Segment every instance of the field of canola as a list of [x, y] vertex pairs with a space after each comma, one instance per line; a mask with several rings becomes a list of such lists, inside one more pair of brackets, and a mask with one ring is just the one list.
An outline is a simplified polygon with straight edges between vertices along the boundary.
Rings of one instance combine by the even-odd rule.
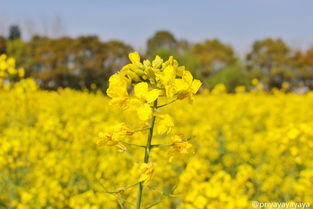
[[[172, 106], [164, 107], [164, 111], [173, 117], [177, 131], [192, 137], [193, 153], [182, 159], [175, 158], [169, 162], [171, 152], [168, 148], [160, 149], [156, 147], [153, 151], [151, 158], [155, 166], [155, 174], [143, 192], [143, 209], [156, 203], [152, 208], [165, 209], [238, 209], [251, 208], [251, 200], [261, 201], [308, 202], [313, 204], [313, 92], [304, 95], [276, 92], [271, 94], [258, 91], [247, 93], [227, 94], [223, 92], [223, 88], [219, 87], [209, 93], [205, 91], [201, 94], [196, 96], [194, 104], [190, 104], [186, 101], [178, 101]], [[132, 187], [139, 179], [139, 166], [142, 161], [142, 152], [141, 147], [126, 146], [126, 150], [121, 153], [114, 147], [100, 147], [96, 145], [98, 133], [119, 122], [126, 122], [134, 128], [139, 127], [137, 115], [127, 111], [123, 112], [109, 105], [109, 99], [101, 93], [92, 93], [63, 89], [56, 92], [40, 90], [32, 79], [23, 79], [10, 90], [0, 89], [0, 208], [36, 209], [43, 208], [53, 208], [114, 209], [119, 208], [121, 204], [126, 208], [133, 208], [137, 193], [137, 187]], [[127, 142], [140, 144], [144, 143], [147, 132], [132, 135]], [[170, 142], [169, 138], [162, 136], [156, 136], [153, 142], [165, 144]]]
[[[89, 93], [65, 89], [54, 91], [40, 90], [33, 79], [24, 79], [24, 68], [15, 69], [15, 60], [4, 55], [0, 56], [0, 168], [0, 208], [34, 209], [73, 208], [82, 209], [111, 208], [151, 208], [168, 209], [252, 208], [251, 201], [268, 202], [292, 202], [312, 204], [313, 166], [313, 139], [312, 118], [313, 93], [298, 95], [276, 90], [270, 93], [263, 92], [261, 84], [254, 80], [255, 89], [247, 94], [242, 87], [237, 88], [237, 94], [226, 94], [224, 85], [218, 85], [210, 92], [204, 90], [194, 97], [201, 85], [187, 70], [171, 57], [165, 62], [158, 56], [151, 62], [147, 60], [142, 62], [137, 52], [128, 55], [131, 62], [110, 78], [107, 93], [111, 100], [100, 92]], [[144, 163], [141, 156], [145, 152]]]

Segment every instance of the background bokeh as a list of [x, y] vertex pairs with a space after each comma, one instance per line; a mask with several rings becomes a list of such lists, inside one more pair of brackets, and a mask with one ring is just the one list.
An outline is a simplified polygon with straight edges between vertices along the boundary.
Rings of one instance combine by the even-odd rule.
[[313, 17], [311, 10], [313, 3], [307, 0], [295, 1], [291, 0], [283, 1], [279, 0], [251, 1], [246, 0], [230, 1], [199, 1], [195, 2], [185, 1], [159, 1], [155, 2], [139, 1], [128, 2], [116, 1], [94, 1], [90, 3], [79, 1], [54, 2], [50, 1], [44, 2], [33, 0], [27, 2], [15, 1], [2, 1], [0, 12], [0, 53], [5, 53], [17, 59], [17, 66], [23, 66], [26, 70], [26, 75], [35, 78], [40, 87], [47, 89], [55, 89], [59, 87], [69, 87], [77, 89], [88, 88], [94, 83], [99, 88], [106, 90], [108, 77], [121, 68], [127, 61], [127, 56], [130, 51], [139, 51], [144, 58], [153, 58], [158, 53], [163, 59], [173, 55], [210, 89], [218, 83], [224, 83], [230, 92], [234, 91], [235, 86], [242, 85], [249, 87], [253, 78], [261, 80], [266, 90], [276, 87], [281, 88], [288, 85], [290, 90], [300, 93], [305, 92], [313, 88], [313, 75], [312, 71], [313, 55], [312, 41], [313, 31], [309, 24]]
[[[256, 0], [142, 1], [76, 1], [0, 0], [0, 209], [117, 209], [133, 208], [138, 188], [131, 185], [138, 183], [142, 152], [141, 147], [126, 146], [122, 153], [112, 147], [99, 147], [96, 142], [100, 133], [123, 121], [133, 129], [147, 125], [139, 120], [134, 112], [124, 111], [110, 104], [106, 92], [109, 78], [129, 62], [129, 52], [138, 51], [143, 59], [153, 60], [157, 54], [165, 60], [173, 56], [203, 83], [192, 105], [184, 101], [179, 101], [163, 108], [173, 119], [176, 132], [190, 138], [193, 152], [186, 156], [172, 159], [173, 154], [169, 146], [162, 149], [154, 147], [151, 158], [155, 166], [155, 175], [145, 187], [143, 197], [143, 208], [174, 209], [253, 209], [252, 201], [267, 202], [292, 202], [313, 204], [313, 110], [313, 29], [310, 25], [313, 19], [313, 2], [309, 0]], [[147, 131], [143, 130], [126, 139], [127, 144], [145, 144]], [[170, 136], [155, 134], [152, 143], [169, 145], [172, 141]]]

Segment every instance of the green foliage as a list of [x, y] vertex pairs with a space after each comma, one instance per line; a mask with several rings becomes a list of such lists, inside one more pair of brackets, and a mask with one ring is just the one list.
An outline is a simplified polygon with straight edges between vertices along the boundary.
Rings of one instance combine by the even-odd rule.
[[249, 76], [247, 72], [245, 71], [243, 67], [236, 65], [232, 66], [230, 66], [223, 69], [215, 73], [215, 74], [208, 78], [204, 80], [206, 87], [210, 88], [211, 89], [216, 85], [221, 83], [225, 85], [227, 87], [228, 91], [233, 92], [236, 87], [239, 86], [248, 86], [250, 82]]
[[26, 69], [28, 71], [26, 72], [28, 75], [32, 75], [30, 71], [29, 71], [33, 61], [34, 56], [33, 58], [32, 48], [30, 44], [20, 39], [16, 39], [16, 40], [7, 41], [7, 46], [6, 53], [10, 56], [14, 57], [16, 59], [16, 63], [17, 67], [22, 67]]

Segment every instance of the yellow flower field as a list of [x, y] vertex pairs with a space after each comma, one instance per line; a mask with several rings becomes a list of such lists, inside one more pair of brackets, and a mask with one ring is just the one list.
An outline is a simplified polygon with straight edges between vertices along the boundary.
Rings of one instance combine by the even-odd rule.
[[[211, 92], [204, 90], [201, 94], [196, 96], [192, 105], [185, 101], [177, 101], [174, 105], [164, 106], [164, 111], [173, 117], [177, 131], [187, 136], [191, 136], [192, 152], [183, 157], [173, 155], [171, 147], [154, 147], [151, 158], [155, 167], [154, 174], [143, 192], [142, 208], [183, 209], [229, 209], [252, 208], [251, 201], [309, 202], [313, 205], [313, 110], [313, 93], [302, 95], [278, 92], [268, 93], [257, 91], [246, 93], [228, 94], [223, 92], [223, 88], [219, 86]], [[143, 125], [134, 112], [121, 110], [109, 105], [109, 99], [101, 93], [80, 92], [63, 88], [56, 92], [40, 90], [32, 79], [24, 79], [11, 88], [0, 90], [0, 208], [34, 209], [39, 208], [75, 208], [94, 209], [134, 208], [137, 192], [136, 184], [139, 178], [142, 160], [142, 148], [130, 144], [145, 144], [147, 131], [139, 132], [131, 135], [122, 151], [115, 146], [107, 147], [100, 147], [96, 144], [99, 132], [104, 131], [116, 124], [126, 122], [133, 130]], [[163, 135], [153, 137], [154, 144], [167, 144], [173, 140]]]

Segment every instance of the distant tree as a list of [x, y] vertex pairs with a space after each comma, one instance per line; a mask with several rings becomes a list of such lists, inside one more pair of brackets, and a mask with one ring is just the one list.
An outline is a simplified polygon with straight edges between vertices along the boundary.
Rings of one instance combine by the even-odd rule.
[[232, 65], [236, 63], [236, 58], [233, 50], [232, 47], [225, 44], [216, 39], [214, 40], [207, 40], [202, 43], [198, 43], [193, 46], [191, 52], [196, 56], [200, 63], [200, 73], [203, 77], [207, 77], [214, 74], [216, 72], [228, 66]]
[[33, 75], [41, 82], [41, 86], [45, 88], [54, 89], [58, 87], [65, 87], [80, 88], [79, 83], [79, 79], [77, 74], [75, 74], [75, 70], [72, 62], [73, 50], [74, 40], [68, 37], [64, 37], [59, 39], [51, 39], [43, 37], [35, 37], [31, 43], [34, 47], [34, 57], [32, 69]]
[[133, 50], [132, 46], [126, 44], [120, 41], [107, 41], [109, 42], [105, 42], [105, 50], [106, 56], [104, 62], [104, 66], [107, 70], [108, 74], [106, 78], [108, 79], [112, 74], [117, 72], [125, 65], [129, 62], [128, 55], [129, 53], [133, 51]]
[[297, 70], [296, 74], [297, 82], [297, 86], [306, 86], [310, 88], [312, 91], [313, 87], [313, 47], [310, 48], [304, 52], [298, 51], [295, 54], [293, 58], [293, 67]]
[[146, 56], [149, 57], [154, 57], [158, 51], [163, 50], [175, 51], [175, 50], [177, 46], [177, 41], [173, 34], [168, 31], [157, 31], [147, 42], [147, 47]]
[[124, 65], [128, 62], [128, 53], [132, 51], [132, 47], [121, 42], [117, 41], [102, 42], [95, 36], [83, 36], [75, 39], [65, 37], [57, 39], [51, 39], [43, 37], [34, 37], [30, 44], [34, 50], [32, 71], [35, 78], [40, 81], [42, 88], [54, 89], [58, 87], [69, 87], [76, 88], [89, 87], [93, 84], [105, 90], [109, 76], [116, 72]]
[[0, 36], [0, 54], [2, 54], [6, 53], [7, 44], [6, 43], [6, 39], [2, 36]]
[[107, 86], [107, 81], [110, 76], [111, 75], [116, 72], [124, 65], [128, 62], [128, 53], [132, 52], [132, 47], [121, 42], [117, 41], [99, 42], [98, 38], [92, 37], [81, 37], [76, 40], [75, 51], [75, 64], [76, 68], [80, 70], [80, 77], [83, 85], [89, 87], [93, 82], [99, 87], [103, 89]]
[[20, 29], [18, 25], [14, 25], [10, 26], [9, 30], [9, 34], [8, 39], [11, 40], [21, 39], [21, 33]]
[[268, 88], [277, 87], [281, 87], [281, 84], [285, 81], [291, 81], [294, 77], [294, 71], [292, 71], [291, 64], [292, 51], [290, 49], [282, 40], [278, 39], [277, 40], [271, 39], [265, 39], [263, 40], [255, 41], [250, 52], [247, 54], [246, 59], [247, 67], [251, 73], [260, 79]]

